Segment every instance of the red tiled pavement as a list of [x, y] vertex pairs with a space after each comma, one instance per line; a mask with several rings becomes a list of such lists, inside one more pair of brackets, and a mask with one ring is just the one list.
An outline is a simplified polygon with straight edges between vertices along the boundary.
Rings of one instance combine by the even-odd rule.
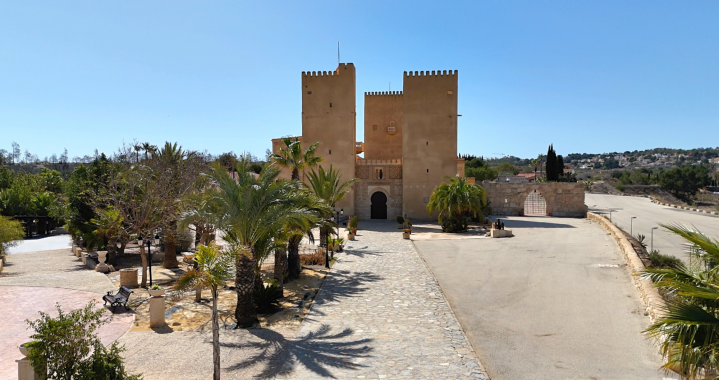
[[[34, 320], [39, 317], [38, 311], [43, 311], [56, 317], [55, 302], [60, 303], [62, 310], [67, 311], [84, 307], [92, 300], [96, 300], [99, 306], [103, 306], [102, 295], [95, 293], [59, 288], [12, 286], [0, 286], [0, 380], [17, 380], [17, 365], [14, 361], [23, 358], [16, 346], [28, 341], [32, 332], [27, 329], [26, 319]], [[127, 313], [120, 307], [112, 320], [98, 330], [98, 334], [102, 341], [106, 345], [111, 343], [128, 331], [134, 321], [134, 316], [132, 312]]]

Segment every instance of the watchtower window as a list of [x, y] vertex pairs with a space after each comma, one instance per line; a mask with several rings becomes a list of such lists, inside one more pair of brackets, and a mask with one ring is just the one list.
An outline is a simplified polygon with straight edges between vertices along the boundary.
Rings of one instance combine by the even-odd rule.
[[428, 146], [428, 140], [426, 143], [426, 146]]
[[332, 107], [332, 103], [329, 103], [329, 107], [331, 108]]
[[429, 173], [429, 169], [426, 169], [426, 172]]
[[312, 94], [312, 91], [307, 91], [307, 94], [310, 95]]
[[331, 155], [331, 150], [329, 150], [329, 154]]
[[375, 168], [375, 179], [383, 179], [383, 169], [379, 168]]
[[448, 90], [447, 94], [448, 92], [448, 95], [452, 95], [453, 93], [453, 91], [452, 90]]

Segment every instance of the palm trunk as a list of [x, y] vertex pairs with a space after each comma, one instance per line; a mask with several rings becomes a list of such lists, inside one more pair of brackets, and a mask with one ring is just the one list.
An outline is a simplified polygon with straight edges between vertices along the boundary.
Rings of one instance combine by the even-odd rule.
[[109, 241], [106, 245], [107, 255], [107, 261], [109, 264], [114, 266], [117, 265], [116, 259], [116, 255], [117, 247], [116, 242], [114, 239]]
[[240, 253], [236, 261], [236, 273], [235, 284], [237, 295], [237, 303], [235, 312], [235, 316], [238, 328], [244, 328], [251, 327], [257, 320], [257, 315], [252, 296], [253, 292], [255, 276], [254, 256], [252, 252], [247, 251]]
[[177, 260], [176, 249], [176, 238], [177, 238], [175, 230], [177, 229], [177, 221], [171, 221], [166, 231], [164, 240], [165, 254], [163, 265], [164, 268], [176, 268], [180, 266]]
[[218, 293], [217, 289], [213, 289], [212, 292], [213, 305], [212, 306], [212, 325], [213, 347], [213, 380], [220, 380], [220, 354], [219, 333], [218, 314], [217, 309], [217, 305]]
[[301, 270], [301, 266], [299, 252], [299, 247], [301, 240], [301, 236], [294, 236], [289, 239], [288, 243], [287, 266], [288, 276], [288, 280], [293, 279], [299, 278]]
[[144, 245], [140, 245], [140, 251], [142, 266], [141, 287], [144, 287], [143, 288], [147, 286], [147, 268], [148, 262], [147, 253], [145, 252]]
[[283, 291], [285, 272], [287, 271], [288, 263], [288, 259], [287, 250], [284, 248], [279, 248], [275, 250], [274, 263], [274, 277], [279, 287], [280, 291], [284, 292]]
[[299, 170], [297, 168], [293, 168], [292, 173], [291, 179], [295, 181], [299, 181]]

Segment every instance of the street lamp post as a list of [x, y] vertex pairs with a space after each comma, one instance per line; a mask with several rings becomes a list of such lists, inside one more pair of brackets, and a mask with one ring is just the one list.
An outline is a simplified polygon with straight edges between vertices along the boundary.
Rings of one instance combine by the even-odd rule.
[[637, 218], [635, 217], [631, 217], [630, 222], [630, 235], [633, 236], [633, 219]]
[[654, 251], [653, 246], [653, 231], [659, 228], [657, 227], [653, 227], [651, 230], [651, 245], [650, 252]]
[[150, 233], [147, 239], [143, 239], [142, 234], [138, 238], [138, 243], [141, 247], [146, 241], [147, 248], [148, 266], [150, 285], [151, 286], [153, 285], [152, 274], [151, 267], [152, 269], [152, 257], [151, 246], [152, 244], [159, 245], [159, 235], [156, 233], [153, 240]]

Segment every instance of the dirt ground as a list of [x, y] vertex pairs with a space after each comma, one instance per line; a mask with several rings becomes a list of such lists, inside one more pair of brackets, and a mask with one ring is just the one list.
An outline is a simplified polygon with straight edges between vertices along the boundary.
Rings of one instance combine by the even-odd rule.
[[[153, 266], [153, 283], [161, 286], [166, 289], [165, 317], [167, 326], [158, 330], [189, 331], [211, 330], [211, 297], [209, 289], [203, 289], [201, 302], [195, 302], [195, 291], [181, 294], [171, 289], [174, 283], [190, 267], [182, 263], [179, 269], [165, 269], [158, 265]], [[280, 301], [279, 306], [274, 312], [258, 315], [260, 327], [281, 327], [296, 328], [305, 317], [327, 273], [323, 266], [304, 266], [299, 279], [284, 284], [284, 296]], [[145, 289], [136, 287], [127, 305], [137, 314], [131, 331], [150, 331], [149, 322], [149, 295]], [[236, 291], [229, 289], [235, 284], [231, 280], [219, 291], [218, 304], [220, 328], [233, 328], [236, 299]], [[273, 263], [262, 265], [263, 279], [267, 281], [273, 277]], [[113, 272], [107, 275], [119, 288], [119, 272]]]

